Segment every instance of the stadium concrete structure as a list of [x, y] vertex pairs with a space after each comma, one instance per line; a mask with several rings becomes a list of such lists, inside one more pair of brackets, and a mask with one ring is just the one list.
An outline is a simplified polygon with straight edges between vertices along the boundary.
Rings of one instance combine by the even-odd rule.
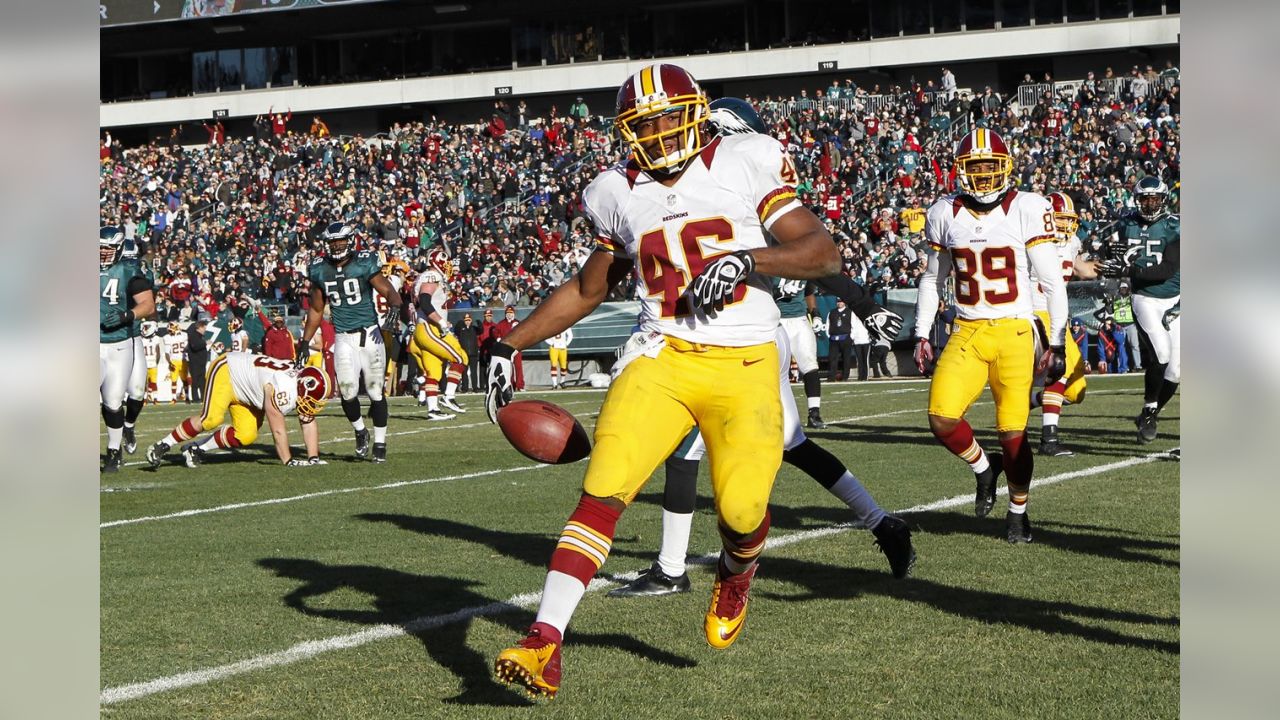
[[1077, 78], [1109, 66], [1122, 76], [1133, 66], [1176, 61], [1180, 30], [1179, 0], [848, 0], [834, 3], [809, 0], [725, 0], [616, 7], [578, 0], [553, 3], [487, 2], [414, 2], [390, 0], [100, 0], [101, 126], [130, 145], [167, 134], [177, 125], [183, 142], [203, 142], [201, 123], [218, 116], [231, 134], [250, 134], [252, 118], [269, 110], [292, 110], [300, 131], [318, 113], [339, 133], [372, 132], [429, 114], [456, 121], [487, 119], [495, 97], [526, 100], [535, 117], [556, 103], [562, 112], [580, 94], [595, 114], [612, 114], [613, 95], [620, 80], [655, 58], [668, 58], [689, 69], [713, 95], [796, 94], [797, 78], [813, 89], [850, 77], [864, 87], [939, 81], [939, 67], [950, 66], [960, 88], [992, 87], [1009, 94], [1025, 75]]

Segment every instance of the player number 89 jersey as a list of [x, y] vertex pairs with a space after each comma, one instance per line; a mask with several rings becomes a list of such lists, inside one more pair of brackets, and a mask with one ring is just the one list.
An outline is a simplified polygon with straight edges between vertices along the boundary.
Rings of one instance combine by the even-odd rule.
[[684, 293], [690, 281], [717, 257], [731, 252], [767, 247], [765, 216], [774, 211], [769, 223], [800, 204], [795, 199], [796, 170], [782, 145], [768, 136], [743, 134], [714, 139], [688, 166], [673, 187], [666, 187], [630, 164], [619, 164], [601, 173], [585, 190], [583, 204], [596, 229], [597, 249], [634, 261], [641, 304], [640, 330], [655, 331], [692, 342], [723, 346], [745, 346], [772, 342], [780, 317], [768, 278], [755, 274], [742, 284], [725, 308], [712, 316], [690, 306]]
[[960, 195], [952, 194], [940, 198], [927, 210], [926, 237], [932, 250], [950, 255], [958, 317], [968, 320], [978, 320], [1017, 317], [1032, 318], [1035, 289], [1031, 282], [1027, 249], [1042, 243], [1053, 243], [1056, 230], [1052, 207], [1048, 199], [1038, 194], [1011, 190], [996, 207], [983, 216], [973, 212]]

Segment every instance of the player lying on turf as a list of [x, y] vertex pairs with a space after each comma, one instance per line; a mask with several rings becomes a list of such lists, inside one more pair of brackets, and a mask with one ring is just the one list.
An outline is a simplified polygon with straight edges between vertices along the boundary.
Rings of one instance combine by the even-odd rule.
[[[291, 466], [327, 463], [319, 458], [318, 433], [314, 419], [323, 407], [330, 392], [330, 383], [325, 370], [309, 366], [296, 370], [291, 362], [249, 352], [232, 352], [217, 358], [209, 370], [201, 413], [184, 420], [167, 436], [149, 447], [146, 459], [156, 468], [165, 454], [178, 444], [196, 437], [201, 432], [214, 431], [206, 440], [188, 443], [181, 448], [187, 466], [193, 468], [200, 465], [206, 453], [219, 448], [232, 449], [248, 445], [254, 441], [265, 417], [271, 431], [277, 453], [282, 463]], [[308, 457], [304, 460], [292, 457], [284, 416], [296, 409]], [[229, 413], [231, 421], [230, 425], [222, 425]]]

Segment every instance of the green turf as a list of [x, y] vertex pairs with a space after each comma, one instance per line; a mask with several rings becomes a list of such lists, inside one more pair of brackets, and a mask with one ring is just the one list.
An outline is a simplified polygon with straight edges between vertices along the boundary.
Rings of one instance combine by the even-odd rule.
[[[809, 434], [855, 469], [885, 508], [897, 510], [966, 495], [959, 506], [910, 514], [919, 560], [912, 579], [894, 581], [867, 531], [788, 536], [845, 523], [849, 512], [799, 471], [784, 465], [773, 495], [775, 547], [764, 554], [744, 636], [726, 652], [707, 647], [700, 628], [710, 589], [709, 565], [692, 566], [693, 593], [669, 598], [617, 601], [596, 590], [585, 597], [567, 637], [561, 695], [538, 707], [491, 679], [492, 660], [531, 622], [551, 548], [576, 500], [585, 464], [540, 468], [511, 449], [471, 395], [472, 412], [445, 423], [427, 423], [418, 407], [396, 398], [387, 465], [350, 462], [350, 429], [334, 403], [320, 421], [328, 467], [282, 468], [264, 437], [252, 451], [212, 458], [197, 471], [173, 462], [154, 472], [137, 463], [103, 479], [103, 524], [337, 490], [352, 490], [289, 501], [102, 528], [100, 680], [105, 691], [278, 654], [308, 641], [330, 641], [321, 652], [286, 664], [264, 663], [184, 687], [105, 704], [104, 716], [126, 718], [464, 718], [539, 715], [580, 718], [1045, 717], [1175, 717], [1178, 711], [1179, 573], [1178, 463], [1159, 459], [1033, 489], [1034, 544], [1012, 547], [1003, 542], [1004, 498], [987, 520], [971, 516], [972, 475], [928, 435], [923, 412], [926, 384], [826, 385], [822, 412], [828, 420], [860, 418]], [[1064, 413], [1063, 440], [1079, 452], [1072, 458], [1035, 458], [1041, 478], [1167, 450], [1178, 445], [1178, 400], [1165, 410], [1157, 442], [1138, 447], [1132, 420], [1141, 402], [1141, 377], [1092, 378], [1087, 402]], [[621, 521], [604, 578], [647, 568], [657, 549], [662, 478], [654, 479]], [[691, 553], [706, 557], [718, 547], [705, 467]], [[145, 409], [139, 425], [139, 453], [183, 418], [186, 405]], [[530, 393], [562, 403], [590, 425], [602, 393]], [[969, 416], [985, 446], [995, 446], [991, 400], [985, 396]], [[386, 488], [389, 483], [457, 477]]]

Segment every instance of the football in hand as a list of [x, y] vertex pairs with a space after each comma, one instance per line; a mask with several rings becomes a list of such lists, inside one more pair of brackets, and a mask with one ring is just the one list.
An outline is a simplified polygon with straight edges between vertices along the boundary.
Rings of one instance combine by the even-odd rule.
[[572, 414], [557, 405], [539, 400], [523, 400], [510, 403], [498, 411], [497, 422], [507, 440], [522, 454], [536, 461], [549, 464], [562, 464], [575, 462], [589, 455], [591, 449], [589, 437], [583, 427]]

